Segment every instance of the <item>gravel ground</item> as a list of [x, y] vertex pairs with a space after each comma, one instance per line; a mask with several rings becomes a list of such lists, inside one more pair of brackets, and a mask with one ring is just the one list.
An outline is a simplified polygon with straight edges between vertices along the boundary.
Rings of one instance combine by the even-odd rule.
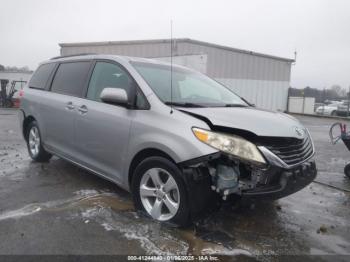
[[316, 260], [346, 260], [350, 254], [350, 228], [349, 224], [350, 190], [350, 180], [343, 175], [343, 169], [346, 163], [350, 161], [350, 153], [341, 142], [335, 146], [330, 145], [328, 135], [329, 126], [334, 122], [332, 119], [297, 116], [309, 129], [314, 140], [317, 152], [315, 156], [319, 172], [316, 180], [303, 190], [283, 199], [270, 203], [262, 203], [249, 207], [234, 208], [229, 206], [223, 206], [217, 211], [206, 215], [189, 228], [180, 229], [160, 224], [137, 214], [133, 208], [130, 195], [113, 184], [89, 173], [65, 161], [55, 157], [48, 163], [42, 164], [34, 163], [29, 159], [25, 144], [20, 134], [16, 110], [0, 110], [0, 255], [56, 255], [146, 254], [151, 255], [169, 254], [184, 255], [189, 254], [200, 255], [205, 254], [224, 255], [223, 260], [237, 259], [270, 261], [272, 257], [276, 260], [295, 260], [294, 255], [302, 255], [303, 259]]

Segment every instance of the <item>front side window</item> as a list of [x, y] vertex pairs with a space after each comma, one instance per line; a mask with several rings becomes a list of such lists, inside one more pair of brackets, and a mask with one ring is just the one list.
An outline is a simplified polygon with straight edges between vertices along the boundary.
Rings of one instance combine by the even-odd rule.
[[100, 102], [101, 101], [100, 96], [101, 93], [104, 88], [119, 88], [124, 89], [129, 96], [130, 96], [132, 88], [133, 82], [131, 78], [124, 69], [119, 66], [118, 65], [106, 62], [97, 62], [94, 69], [93, 73], [91, 77], [88, 89], [87, 96], [88, 99]]
[[[229, 106], [249, 106], [241, 98], [224, 86], [201, 73], [174, 66], [172, 70], [170, 66], [166, 65], [141, 62], [133, 62], [131, 63], [148, 84], [155, 93], [164, 103], [169, 104], [171, 103], [186, 106], [214, 107]], [[172, 75], [172, 93], [171, 90], [171, 73]]]
[[51, 91], [53, 92], [70, 95], [80, 97], [82, 96], [85, 82], [89, 71], [90, 66], [90, 62], [86, 61], [82, 61], [80, 62], [76, 62], [62, 63], [58, 68], [56, 73], [51, 87]]

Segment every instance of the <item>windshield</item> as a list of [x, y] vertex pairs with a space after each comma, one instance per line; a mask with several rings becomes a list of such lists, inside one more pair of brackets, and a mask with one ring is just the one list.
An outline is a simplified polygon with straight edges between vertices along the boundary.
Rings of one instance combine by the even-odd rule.
[[204, 75], [200, 73], [177, 67], [173, 67], [172, 74], [172, 100], [171, 97], [171, 67], [167, 65], [163, 65], [140, 62], [133, 62], [131, 63], [148, 84], [159, 98], [166, 104], [172, 104], [180, 106], [203, 107], [237, 106], [249, 106], [241, 98], [224, 86]]

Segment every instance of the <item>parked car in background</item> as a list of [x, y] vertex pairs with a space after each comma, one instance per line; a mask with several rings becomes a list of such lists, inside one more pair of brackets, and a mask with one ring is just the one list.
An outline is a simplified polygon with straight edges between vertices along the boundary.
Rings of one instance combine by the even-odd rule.
[[326, 105], [323, 103], [315, 103], [314, 106], [314, 111], [316, 114], [316, 110], [320, 107]]
[[331, 104], [327, 105], [323, 105], [318, 107], [317, 108], [315, 112], [317, 113], [315, 114], [322, 115], [335, 116], [337, 115], [338, 105], [339, 104]]
[[336, 104], [341, 104], [342, 102], [343, 101], [329, 100], [325, 100], [324, 103], [325, 105]]
[[348, 107], [349, 101], [344, 101], [342, 104], [338, 105], [337, 110], [337, 115], [342, 116], [347, 116], [349, 115], [348, 111]]

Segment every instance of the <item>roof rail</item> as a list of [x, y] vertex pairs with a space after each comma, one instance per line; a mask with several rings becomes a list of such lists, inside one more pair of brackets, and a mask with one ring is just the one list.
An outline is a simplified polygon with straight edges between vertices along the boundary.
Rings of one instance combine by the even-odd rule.
[[80, 54], [67, 55], [54, 57], [49, 60], [53, 60], [62, 58], [71, 57], [79, 56], [92, 55], [96, 55], [96, 53], [78, 53]]

